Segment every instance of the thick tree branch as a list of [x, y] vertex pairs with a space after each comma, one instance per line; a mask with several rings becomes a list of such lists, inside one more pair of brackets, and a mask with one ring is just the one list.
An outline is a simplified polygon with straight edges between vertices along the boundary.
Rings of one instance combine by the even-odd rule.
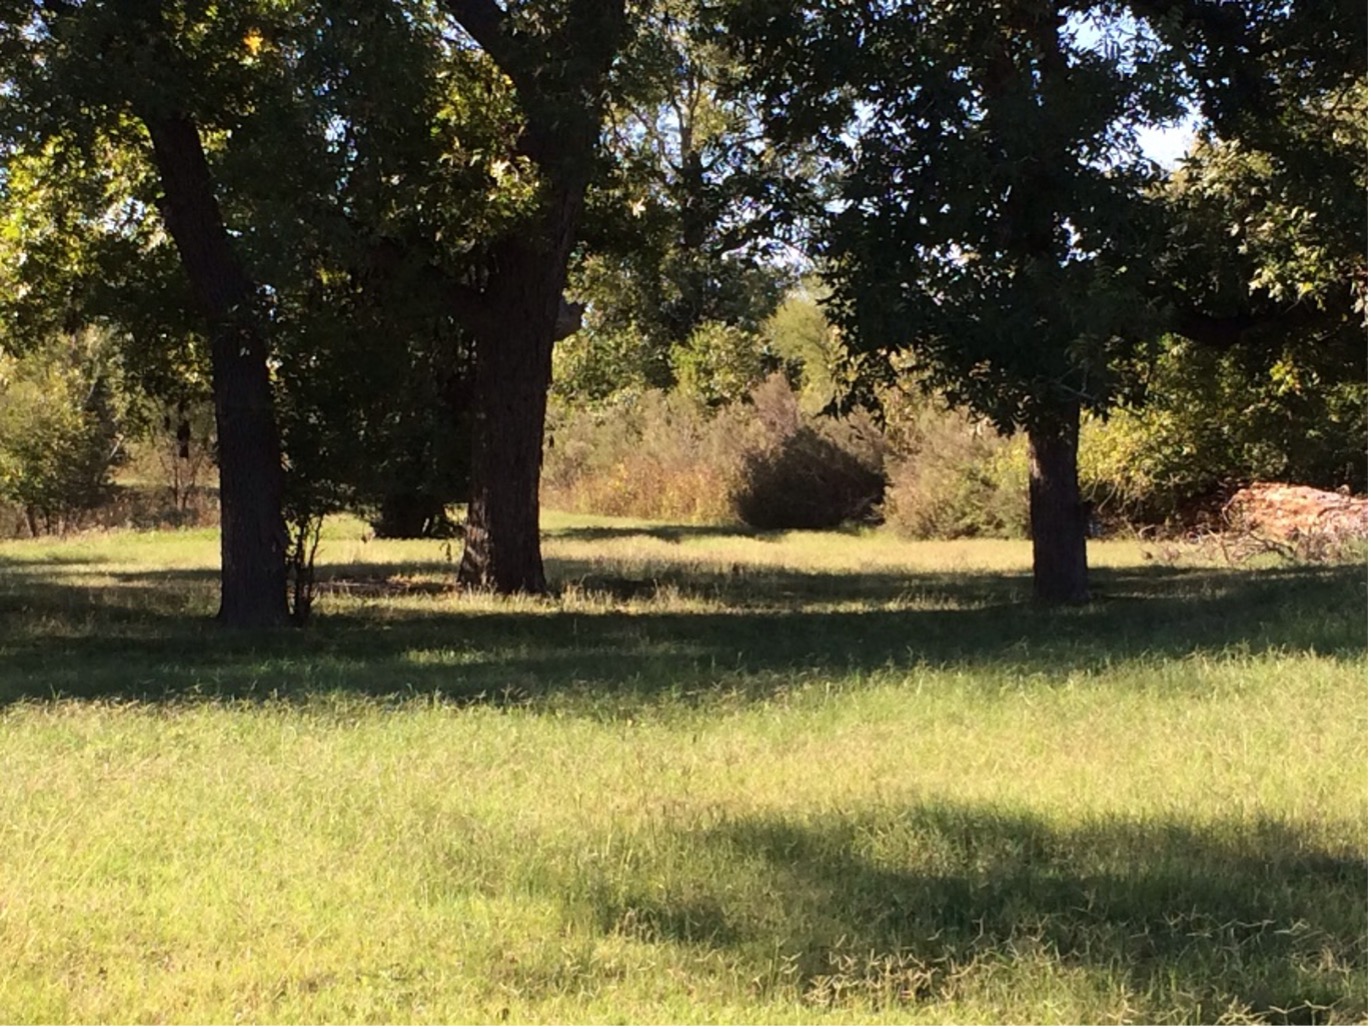
[[256, 291], [233, 249], [226, 230], [196, 122], [183, 114], [163, 116], [141, 115], [150, 138], [164, 194], [161, 204], [161, 215], [174, 242], [203, 313], [213, 322], [226, 321], [246, 312], [238, 310], [251, 304]]
[[1176, 307], [1171, 320], [1171, 330], [1200, 345], [1219, 350], [1226, 350], [1238, 346], [1250, 333], [1277, 330], [1286, 334], [1314, 328], [1337, 317], [1306, 303], [1274, 313], [1247, 313], [1225, 316], [1212, 315], [1194, 308]]
[[490, 0], [441, 0], [442, 6], [513, 83], [527, 123], [517, 146], [543, 169], [568, 160], [576, 165], [584, 155], [581, 151], [594, 146], [601, 129], [604, 79], [620, 46], [625, 25], [625, 0], [572, 0], [564, 23], [552, 34], [522, 33], [515, 28], [509, 14]]
[[509, 15], [491, 0], [442, 0], [443, 7], [511, 80], [520, 94], [534, 85], [524, 66], [523, 54], [509, 27]]

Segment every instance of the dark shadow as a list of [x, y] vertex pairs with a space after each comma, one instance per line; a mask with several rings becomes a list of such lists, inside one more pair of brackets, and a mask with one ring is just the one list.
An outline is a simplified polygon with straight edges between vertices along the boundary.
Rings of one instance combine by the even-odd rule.
[[1367, 870], [1364, 855], [1321, 853], [1291, 827], [1277, 822], [1213, 827], [1115, 821], [1065, 831], [1033, 818], [977, 806], [917, 805], [902, 815], [868, 811], [801, 823], [766, 818], [731, 821], [716, 829], [685, 832], [662, 852], [693, 854], [673, 867], [739, 870], [710, 881], [686, 881], [662, 872], [658, 889], [620, 897], [609, 881], [582, 892], [601, 931], [735, 950], [741, 963], [772, 953], [793, 956], [776, 983], [796, 990], [814, 1007], [838, 1007], [853, 1000], [896, 1009], [956, 997], [1027, 956], [1061, 967], [1094, 968], [1123, 978], [1146, 1005], [1128, 1020], [1172, 1024], [1177, 1020], [1213, 1024], [1236, 1016], [1265, 1023], [1302, 1024], [1365, 1021]]
[[[89, 567], [99, 567], [110, 564], [110, 559], [99, 555], [77, 556], [59, 554], [31, 555], [8, 553], [0, 553], [0, 574], [42, 574], [48, 570], [74, 566]], [[54, 537], [52, 541], [55, 544], [66, 542], [59, 537]]]
[[753, 569], [738, 575], [669, 568], [648, 579], [610, 581], [592, 567], [563, 562], [554, 573], [578, 589], [632, 601], [668, 589], [683, 600], [709, 600], [699, 610], [630, 609], [617, 603], [563, 611], [553, 600], [529, 608], [405, 607], [405, 597], [446, 594], [450, 565], [437, 563], [320, 567], [320, 595], [343, 594], [366, 603], [319, 616], [306, 630], [268, 634], [219, 631], [212, 623], [217, 576], [210, 570], [115, 574], [116, 585], [96, 588], [0, 569], [0, 702], [58, 695], [155, 699], [200, 695], [231, 697], [300, 696], [341, 690], [379, 696], [433, 694], [460, 700], [527, 702], [567, 694], [601, 711], [631, 710], [662, 696], [704, 702], [712, 696], [766, 698], [816, 675], [834, 678], [926, 665], [992, 669], [987, 690], [1015, 675], [1040, 673], [1051, 681], [1131, 659], [1278, 650], [1350, 657], [1366, 653], [1365, 566], [1213, 571], [1142, 568], [1095, 572], [1098, 601], [1080, 608], [1051, 610], [1029, 604], [1027, 577], [1012, 575], [834, 575]]
[[790, 530], [759, 530], [744, 526], [658, 525], [637, 527], [579, 526], [562, 529], [544, 530], [544, 538], [583, 541], [597, 541], [647, 537], [676, 544], [688, 539], [719, 538], [744, 538], [766, 540], [778, 539]]

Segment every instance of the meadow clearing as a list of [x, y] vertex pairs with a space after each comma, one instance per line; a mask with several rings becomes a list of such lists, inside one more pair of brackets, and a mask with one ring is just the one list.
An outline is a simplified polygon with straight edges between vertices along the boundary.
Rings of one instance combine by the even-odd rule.
[[1136, 542], [1091, 542], [1096, 601], [1055, 612], [1030, 605], [1027, 542], [909, 543], [879, 532], [762, 534], [550, 515], [544, 549], [556, 597], [503, 600], [451, 591], [456, 544], [367, 540], [358, 521], [326, 527], [313, 625], [263, 636], [214, 629], [217, 539], [209, 530], [0, 542], [0, 1022], [1337, 1023], [1367, 1020], [1367, 565], [1218, 567], [1181, 553], [1150, 561]]

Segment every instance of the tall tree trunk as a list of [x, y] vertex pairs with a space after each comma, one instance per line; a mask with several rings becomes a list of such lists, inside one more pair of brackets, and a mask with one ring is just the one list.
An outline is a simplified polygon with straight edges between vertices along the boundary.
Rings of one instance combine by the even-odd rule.
[[264, 347], [258, 335], [218, 330], [211, 339], [216, 418], [218, 425], [221, 514], [221, 603], [218, 617], [225, 625], [235, 627], [268, 627], [288, 624], [286, 560], [287, 538], [282, 510], [283, 475]]
[[545, 242], [511, 243], [501, 248], [497, 270], [487, 288], [491, 324], [476, 336], [473, 401], [474, 410], [471, 488], [459, 582], [464, 586], [493, 589], [501, 593], [543, 593], [548, 589], [541, 556], [539, 528], [539, 491], [548, 389], [551, 381], [551, 359], [566, 272], [570, 219], [565, 217], [556, 238]]
[[538, 166], [545, 190], [540, 218], [492, 248], [492, 264], [472, 330], [475, 338], [473, 458], [465, 548], [458, 581], [508, 593], [546, 591], [538, 531], [538, 500], [547, 394], [568, 261], [597, 151], [610, 68], [625, 38], [627, 21], [625, 0], [575, 0], [547, 31], [517, 28], [511, 10], [490, 0], [442, 0], [443, 6], [511, 81], [526, 119], [516, 149]]
[[[1057, 405], [1054, 418], [1027, 425], [1030, 451], [1030, 512], [1035, 600], [1050, 604], [1084, 603], [1089, 600], [1085, 538], [1086, 520], [1080, 503], [1077, 463], [1080, 411], [1075, 401]], [[1059, 4], [1045, 0], [1029, 0], [1004, 6], [998, 47], [989, 55], [983, 78], [990, 111], [998, 122], [1020, 116], [1026, 100], [1038, 105], [1067, 88], [1069, 69], [1059, 41], [1066, 17]], [[1005, 249], [1018, 252], [1018, 271], [1028, 273], [1035, 261], [1048, 269], [1059, 264], [1057, 236], [1061, 216], [1052, 199], [1061, 193], [1054, 176], [1075, 145], [1061, 134], [1068, 123], [1037, 117], [1028, 152], [1016, 163], [1013, 188], [1005, 200], [1000, 231]], [[1034, 346], [1039, 330], [1025, 319], [1023, 345]], [[1037, 59], [1026, 65], [1025, 41], [1033, 44]], [[1005, 126], [994, 131], [1019, 131]], [[1043, 313], [1050, 325], [1052, 315]]]
[[1086, 554], [1086, 518], [1080, 498], [1077, 469], [1079, 429], [1079, 410], [1073, 405], [1058, 426], [1029, 428], [1030, 468], [1030, 514], [1033, 549], [1034, 599], [1051, 604], [1074, 604], [1090, 600]]
[[286, 557], [287, 540], [282, 512], [283, 478], [280, 446], [267, 365], [267, 344], [256, 316], [256, 290], [236, 257], [224, 224], [196, 124], [187, 115], [150, 113], [142, 116], [151, 138], [164, 196], [163, 216], [198, 301], [208, 321], [219, 452], [221, 519], [221, 623], [234, 627], [269, 627], [287, 624]]

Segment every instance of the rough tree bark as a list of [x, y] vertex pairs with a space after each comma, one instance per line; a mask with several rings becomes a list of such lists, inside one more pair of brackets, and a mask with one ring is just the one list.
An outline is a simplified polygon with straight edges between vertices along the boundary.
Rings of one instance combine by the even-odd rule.
[[1030, 517], [1033, 548], [1034, 599], [1051, 604], [1079, 604], [1090, 600], [1086, 552], [1086, 517], [1080, 497], [1077, 469], [1079, 410], [1073, 406], [1056, 425], [1028, 428], [1030, 460]]
[[485, 293], [491, 319], [475, 339], [474, 414], [471, 488], [459, 582], [465, 586], [493, 589], [501, 593], [546, 593], [547, 584], [541, 556], [539, 525], [539, 492], [548, 389], [551, 383], [552, 349], [558, 330], [569, 252], [581, 203], [579, 190], [558, 197], [545, 220], [545, 231], [525, 241], [508, 241], [497, 250], [495, 271]]
[[185, 114], [144, 112], [141, 117], [150, 135], [164, 196], [162, 213], [198, 302], [208, 322], [219, 451], [221, 519], [221, 604], [217, 618], [225, 625], [247, 629], [287, 625], [286, 556], [287, 539], [282, 511], [283, 478], [280, 446], [267, 365], [267, 344], [256, 318], [256, 289], [235, 255], [222, 218], [196, 123]]

